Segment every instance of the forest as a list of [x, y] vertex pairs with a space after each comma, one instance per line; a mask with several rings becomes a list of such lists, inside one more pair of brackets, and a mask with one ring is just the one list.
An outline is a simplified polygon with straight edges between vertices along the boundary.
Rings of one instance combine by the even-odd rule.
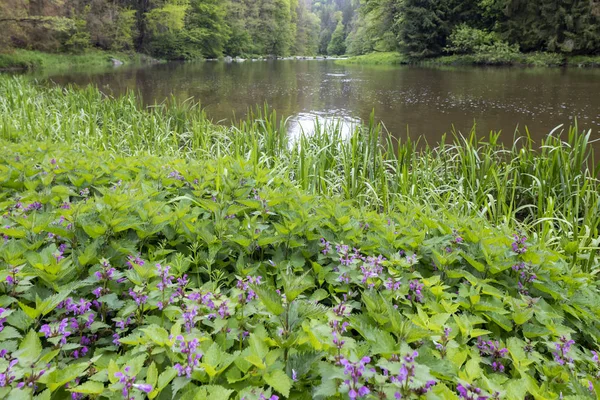
[[215, 58], [224, 56], [349, 55], [396, 51], [415, 59], [451, 54], [522, 52], [544, 51], [572, 55], [591, 55], [600, 53], [600, 0], [265, 0], [32, 0], [28, 2], [4, 0], [0, 4], [0, 28], [4, 34], [0, 38], [0, 50], [21, 48], [53, 52], [81, 53], [91, 48], [114, 51], [133, 51], [164, 59], [186, 59]]

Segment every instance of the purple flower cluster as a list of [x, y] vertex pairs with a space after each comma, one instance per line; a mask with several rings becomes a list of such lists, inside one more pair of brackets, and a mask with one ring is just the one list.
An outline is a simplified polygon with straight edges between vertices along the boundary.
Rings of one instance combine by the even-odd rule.
[[395, 394], [395, 398], [400, 399], [406, 397], [410, 398], [412, 394], [419, 396], [423, 395], [430, 391], [431, 388], [437, 384], [437, 381], [433, 380], [428, 381], [422, 386], [418, 387], [414, 387], [414, 385], [410, 385], [414, 379], [416, 366], [414, 365], [415, 360], [419, 353], [416, 350], [411, 353], [403, 357], [403, 362], [397, 375], [390, 375], [390, 382], [397, 384], [401, 388]]
[[344, 346], [345, 342], [342, 338], [343, 334], [347, 331], [349, 324], [348, 322], [341, 322], [337, 320], [332, 320], [329, 325], [332, 329], [333, 344], [335, 345], [338, 350], [339, 350]]
[[190, 334], [195, 325], [195, 320], [194, 322], [195, 316], [196, 318], [198, 314], [198, 310], [195, 306], [190, 309], [187, 310], [182, 313], [182, 318], [183, 318], [186, 330]]
[[3, 308], [0, 307], [0, 332], [2, 332], [4, 328], [4, 323], [5, 323], [7, 319], [4, 315], [4, 318], [3, 315], [7, 310]]
[[321, 237], [320, 242], [323, 247], [322, 254], [327, 255], [331, 250], [331, 243], [324, 239], [326, 238], [322, 238]]
[[414, 280], [409, 283], [409, 291], [406, 297], [409, 301], [419, 303], [423, 303], [424, 301], [424, 297], [422, 293], [422, 292], [424, 285], [417, 280]]
[[77, 303], [71, 298], [67, 298], [65, 301], [61, 302], [57, 308], [63, 308], [68, 312], [66, 313], [71, 313], [76, 316], [79, 315], [83, 315], [90, 311], [92, 306], [92, 303], [82, 298], [81, 297]]
[[153, 389], [152, 385], [143, 383], [136, 384], [136, 377], [129, 375], [130, 371], [130, 367], [125, 367], [124, 372], [116, 372], [115, 377], [119, 379], [119, 383], [123, 385], [122, 393], [124, 400], [135, 400], [135, 396], [133, 394], [133, 389], [136, 389], [142, 392], [146, 393], [150, 393]]
[[371, 357], [364, 357], [357, 362], [351, 362], [343, 357], [340, 361], [340, 363], [344, 368], [344, 374], [349, 375], [350, 379], [345, 380], [344, 384], [348, 386], [349, 390], [348, 394], [351, 399], [361, 398], [364, 397], [370, 393], [369, 388], [361, 383], [361, 378], [365, 371], [366, 365], [371, 362]]
[[2, 373], [0, 373], [0, 387], [6, 387], [12, 384], [16, 377], [12, 371], [13, 367], [18, 363], [18, 359], [12, 357], [5, 348], [0, 351], [0, 358], [4, 358], [8, 361], [8, 365], [6, 370]]
[[26, 207], [25, 207], [23, 211], [25, 212], [36, 211], [41, 209], [42, 208], [42, 204], [41, 203], [36, 201], [30, 204]]
[[173, 171], [169, 173], [168, 177], [177, 180], [184, 181], [185, 179], [180, 173], [179, 171], [175, 170], [173, 170]]
[[99, 281], [109, 281], [113, 279], [113, 275], [115, 274], [116, 270], [115, 268], [111, 267], [110, 263], [106, 260], [102, 260], [101, 264], [102, 268], [100, 271], [96, 271], [94, 274]]
[[518, 289], [520, 294], [528, 295], [529, 293], [527, 287], [537, 279], [537, 276], [531, 266], [523, 262], [521, 262], [512, 266], [512, 268], [518, 275]]
[[162, 300], [157, 303], [159, 310], [163, 309], [165, 305], [165, 292], [168, 287], [173, 284], [174, 277], [169, 274], [171, 266], [161, 266], [161, 264], [156, 264], [156, 266], [160, 280], [157, 284], [157, 289], [161, 292], [162, 296]]
[[377, 257], [370, 257], [370, 256], [365, 259], [365, 263], [360, 267], [363, 277], [360, 283], [366, 283], [368, 279], [378, 277], [383, 272], [383, 268], [382, 263], [386, 260], [381, 254]]
[[19, 267], [13, 266], [9, 266], [9, 274], [6, 278], [6, 282], [8, 286], [12, 286], [14, 287], [18, 285], [19, 281], [17, 275], [20, 271]]
[[444, 332], [440, 339], [440, 343], [434, 341], [436, 349], [440, 352], [442, 358], [446, 358], [445, 357], [447, 353], [447, 345], [450, 340], [449, 336], [452, 330], [448, 327], [446, 327], [445, 329], [444, 327]]
[[478, 338], [477, 346], [482, 356], [487, 356], [491, 357], [492, 365], [492, 370], [496, 372], [504, 372], [505, 367], [501, 359], [505, 358], [508, 353], [508, 349], [501, 346], [498, 341], [485, 341], [480, 338]]
[[258, 276], [254, 278], [248, 275], [245, 279], [238, 279], [236, 287], [242, 291], [238, 296], [238, 300], [240, 304], [244, 304], [249, 302], [257, 298], [257, 296], [250, 286], [251, 284], [258, 285], [262, 284], [262, 277]]
[[137, 292], [132, 289], [129, 289], [129, 292], [128, 292], [131, 297], [139, 307], [147, 303], [148, 297], [147, 295], [142, 292]]
[[53, 326], [46, 324], [41, 327], [39, 332], [44, 333], [46, 338], [59, 338], [58, 343], [62, 346], [67, 343], [67, 337], [71, 335], [71, 331], [66, 330], [69, 326], [69, 319], [65, 318], [57, 324], [59, 325], [53, 324]]
[[575, 341], [571, 339], [567, 339], [565, 336], [561, 336], [558, 341], [555, 345], [555, 352], [553, 352], [554, 359], [558, 364], [563, 365], [567, 364], [568, 365], [573, 365], [573, 358], [569, 356], [568, 352], [569, 353], [573, 344], [575, 344]]
[[186, 356], [186, 360], [184, 364], [178, 363], [177, 362], [174, 366], [178, 373], [178, 376], [182, 376], [184, 375], [190, 378], [194, 369], [198, 366], [203, 354], [198, 352], [199, 340], [195, 338], [189, 341], [188, 341], [182, 336], [180, 335], [176, 337], [176, 342], [174, 347], [179, 347], [180, 352]]
[[527, 250], [526, 242], [528, 237], [524, 236], [520, 236], [520, 234], [513, 234], [513, 238], [514, 240], [512, 244], [512, 249], [514, 253], [521, 254], [525, 253]]
[[134, 264], [138, 266], [142, 266], [146, 263], [138, 256], [129, 255], [127, 258], [128, 260], [126, 263], [126, 265], [130, 268], [128, 269], [132, 269]]
[[469, 384], [463, 385], [458, 383], [457, 387], [457, 391], [459, 395], [459, 398], [467, 400], [487, 400], [489, 396], [484, 396], [481, 389]]
[[399, 290], [401, 286], [401, 282], [398, 280], [397, 282], [394, 278], [390, 277], [385, 281], [384, 286], [387, 290], [394, 291], [395, 291]]

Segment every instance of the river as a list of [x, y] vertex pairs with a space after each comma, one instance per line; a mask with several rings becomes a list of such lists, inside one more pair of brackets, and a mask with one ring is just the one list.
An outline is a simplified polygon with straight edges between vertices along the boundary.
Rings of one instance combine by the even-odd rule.
[[267, 103], [282, 116], [290, 118], [290, 131], [297, 132], [300, 128], [310, 130], [316, 117], [323, 121], [342, 120], [347, 128], [360, 121], [367, 121], [373, 109], [377, 121], [382, 122], [388, 130], [398, 137], [423, 137], [433, 145], [446, 132], [457, 131], [467, 134], [476, 123], [478, 135], [484, 136], [491, 130], [503, 130], [502, 140], [510, 144], [517, 127], [522, 135], [526, 128], [537, 142], [559, 124], [570, 125], [577, 121], [580, 128], [593, 130], [593, 138], [600, 138], [600, 69], [501, 68], [457, 67], [445, 68], [402, 66], [391, 67], [342, 65], [330, 60], [279, 60], [236, 63], [212, 62], [169, 63], [138, 67], [123, 67], [97, 71], [62, 72], [42, 77], [62, 85], [73, 83], [78, 85], [95, 84], [103, 91], [115, 95], [131, 90], [139, 92], [148, 105], [173, 96], [180, 100], [192, 99], [200, 103], [215, 122], [227, 123], [234, 116], [243, 117], [249, 108]]

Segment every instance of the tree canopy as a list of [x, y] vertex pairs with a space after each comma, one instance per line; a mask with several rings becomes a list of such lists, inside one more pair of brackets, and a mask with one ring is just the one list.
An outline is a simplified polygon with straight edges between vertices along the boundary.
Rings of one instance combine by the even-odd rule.
[[63, 0], [59, 2], [51, 0], [4, 0], [0, 5], [0, 27], [5, 34], [0, 37], [0, 48], [26, 48], [54, 52], [80, 52], [92, 47], [117, 51], [136, 51], [167, 59], [216, 58], [224, 55], [235, 56], [273, 55], [360, 54], [381, 51], [398, 51], [415, 58], [435, 56], [456, 51], [475, 51], [483, 46], [519, 49], [523, 51], [549, 51], [570, 54], [597, 54], [600, 50], [600, 0], [271, 0]]

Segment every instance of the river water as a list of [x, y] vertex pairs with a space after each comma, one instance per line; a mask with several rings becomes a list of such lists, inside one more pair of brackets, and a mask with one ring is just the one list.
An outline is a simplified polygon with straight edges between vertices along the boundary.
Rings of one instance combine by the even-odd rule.
[[559, 124], [570, 125], [577, 121], [579, 128], [593, 130], [593, 138], [600, 138], [600, 69], [498, 68], [434, 68], [403, 66], [392, 67], [340, 65], [334, 61], [302, 60], [280, 60], [236, 63], [212, 62], [171, 63], [139, 67], [122, 67], [109, 70], [52, 74], [44, 77], [61, 85], [73, 83], [78, 85], [95, 84], [103, 91], [115, 95], [131, 90], [138, 91], [148, 105], [173, 96], [180, 100], [192, 99], [201, 103], [214, 122], [229, 122], [233, 116], [243, 117], [249, 108], [267, 103], [283, 117], [290, 117], [289, 129], [293, 132], [303, 129], [310, 131], [316, 118], [322, 121], [342, 120], [348, 129], [359, 121], [367, 121], [374, 110], [376, 120], [398, 137], [425, 137], [429, 143], [435, 144], [445, 132], [457, 131], [467, 134], [476, 123], [478, 135], [483, 136], [492, 131], [503, 131], [502, 140], [510, 143], [517, 128], [522, 135], [526, 128], [537, 142]]

